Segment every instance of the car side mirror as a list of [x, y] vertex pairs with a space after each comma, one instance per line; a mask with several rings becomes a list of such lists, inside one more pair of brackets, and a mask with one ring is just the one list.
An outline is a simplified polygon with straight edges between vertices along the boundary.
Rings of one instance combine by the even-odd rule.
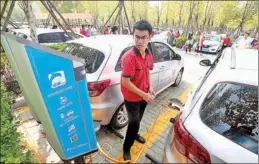
[[210, 60], [208, 59], [203, 59], [205, 60], [202, 60], [198, 63], [202, 66], [211, 66], [212, 64]]

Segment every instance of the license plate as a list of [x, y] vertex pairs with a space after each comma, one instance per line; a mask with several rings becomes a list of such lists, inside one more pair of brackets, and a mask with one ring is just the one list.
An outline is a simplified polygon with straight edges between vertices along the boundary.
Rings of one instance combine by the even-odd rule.
[[209, 49], [207, 48], [202, 48], [202, 51], [209, 51]]

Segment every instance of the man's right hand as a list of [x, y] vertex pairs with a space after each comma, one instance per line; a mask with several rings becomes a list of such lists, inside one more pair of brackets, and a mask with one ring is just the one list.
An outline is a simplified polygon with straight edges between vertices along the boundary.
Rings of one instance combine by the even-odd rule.
[[156, 98], [149, 93], [145, 93], [142, 98], [147, 102], [149, 103], [153, 103], [154, 102], [154, 98]]

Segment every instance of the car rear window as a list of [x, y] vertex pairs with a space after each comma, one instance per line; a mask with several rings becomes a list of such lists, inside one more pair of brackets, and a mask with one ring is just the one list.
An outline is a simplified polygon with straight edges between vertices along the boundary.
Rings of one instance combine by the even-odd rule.
[[202, 121], [210, 128], [223, 136], [256, 154], [258, 154], [258, 87], [244, 84], [236, 83], [218, 83], [206, 97], [200, 110], [200, 116]]
[[81, 45], [68, 43], [66, 47], [63, 50], [63, 52], [68, 53], [70, 54], [84, 59], [85, 61], [86, 67], [85, 65], [86, 71], [86, 73], [93, 73], [97, 71], [97, 70], [101, 65], [105, 57], [105, 56], [101, 51], [88, 47]]
[[51, 32], [53, 33], [49, 33], [39, 34], [38, 37], [39, 43], [59, 43], [68, 41], [74, 39], [70, 36], [69, 36], [64, 32]]

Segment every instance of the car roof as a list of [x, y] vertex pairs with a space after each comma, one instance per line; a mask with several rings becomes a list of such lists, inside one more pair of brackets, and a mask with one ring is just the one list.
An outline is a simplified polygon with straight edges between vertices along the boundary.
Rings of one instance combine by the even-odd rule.
[[[37, 35], [47, 33], [60, 32], [64, 32], [63, 29], [55, 29], [41, 28], [36, 28]], [[15, 29], [11, 31], [13, 31], [22, 33], [27, 35], [28, 37], [30, 34], [30, 29], [28, 28], [24, 28], [26, 29]]]
[[[133, 44], [134, 40], [132, 35], [97, 35], [99, 36], [94, 36], [90, 37], [77, 39], [65, 42], [68, 43], [74, 43], [79, 44], [90, 47], [100, 50], [104, 52], [107, 52], [110, 47], [118, 47], [123, 46], [123, 47], [128, 45]], [[162, 42], [162, 41], [158, 39], [152, 38], [151, 40], [152, 42], [157, 41]]]
[[216, 66], [215, 73], [212, 73], [213, 78], [215, 82], [224, 81], [228, 81], [242, 83], [253, 85], [258, 85], [258, 50], [250, 49], [236, 49], [232, 50], [231, 48], [226, 48], [222, 55], [217, 67]]

